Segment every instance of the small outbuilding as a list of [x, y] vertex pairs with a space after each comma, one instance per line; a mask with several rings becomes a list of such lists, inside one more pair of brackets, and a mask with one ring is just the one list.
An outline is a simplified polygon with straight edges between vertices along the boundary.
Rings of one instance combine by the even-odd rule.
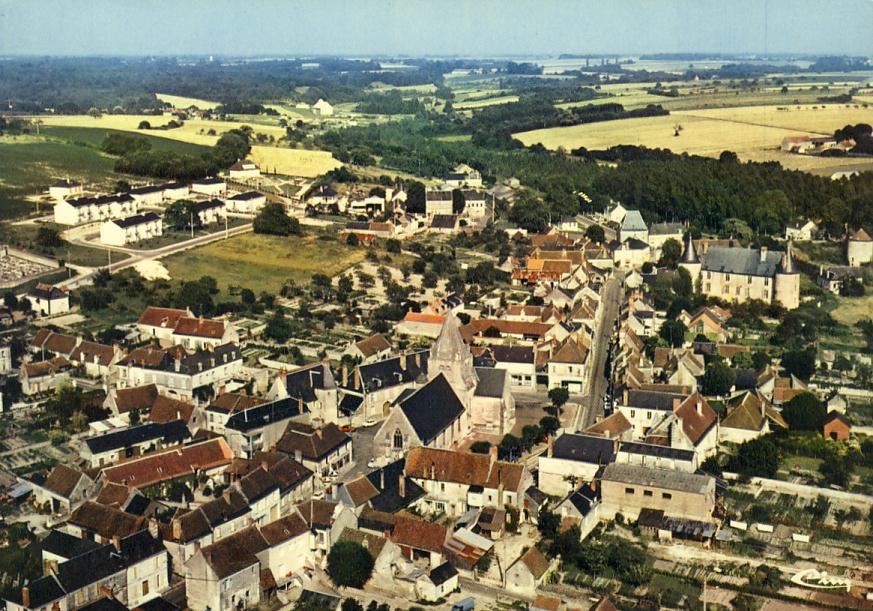
[[849, 440], [851, 432], [851, 424], [845, 415], [836, 411], [830, 411], [825, 419], [823, 426], [823, 436], [827, 439], [842, 441]]

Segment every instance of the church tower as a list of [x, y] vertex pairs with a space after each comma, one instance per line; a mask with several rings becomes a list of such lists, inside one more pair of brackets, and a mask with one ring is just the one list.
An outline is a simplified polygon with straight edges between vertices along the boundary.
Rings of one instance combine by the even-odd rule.
[[791, 243], [789, 242], [776, 273], [774, 282], [775, 288], [774, 301], [786, 308], [790, 310], [799, 307], [800, 275], [792, 255], [791, 248]]
[[683, 256], [678, 265], [687, 270], [691, 278], [693, 286], [696, 286], [697, 281], [701, 271], [702, 265], [695, 249], [690, 230], [687, 234]]
[[441, 331], [431, 348], [428, 363], [428, 378], [431, 379], [442, 373], [465, 404], [469, 408], [472, 396], [478, 383], [478, 378], [474, 366], [472, 354], [462, 337], [460, 331], [460, 322], [454, 313], [450, 311], [446, 315]]

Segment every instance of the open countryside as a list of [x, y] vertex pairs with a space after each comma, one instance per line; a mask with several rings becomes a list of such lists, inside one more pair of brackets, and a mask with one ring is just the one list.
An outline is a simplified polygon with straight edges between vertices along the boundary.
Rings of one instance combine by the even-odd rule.
[[[828, 135], [847, 124], [873, 122], [873, 107], [865, 108], [860, 104], [845, 105], [785, 106], [762, 106], [674, 111], [665, 116], [638, 118], [536, 130], [514, 135], [527, 145], [538, 143], [552, 149], [562, 147], [568, 150], [580, 147], [600, 149], [623, 144], [667, 149], [692, 154], [715, 157], [725, 150], [736, 152], [741, 159], [755, 161], [778, 161], [788, 168], [829, 174], [836, 170], [863, 169], [873, 168], [872, 160], [861, 158], [833, 158], [793, 155], [780, 150], [782, 139], [787, 136], [804, 135], [815, 136]], [[676, 127], [681, 125], [681, 131], [676, 136]]]

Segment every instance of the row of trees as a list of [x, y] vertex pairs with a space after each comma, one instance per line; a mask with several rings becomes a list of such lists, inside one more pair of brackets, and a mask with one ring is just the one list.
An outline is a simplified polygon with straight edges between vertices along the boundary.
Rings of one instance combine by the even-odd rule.
[[179, 180], [188, 180], [200, 178], [220, 172], [247, 155], [251, 149], [250, 138], [252, 129], [244, 127], [229, 131], [222, 135], [211, 150], [201, 155], [190, 154], [167, 150], [152, 150], [149, 142], [144, 138], [133, 136], [120, 136], [110, 135], [103, 141], [103, 149], [112, 154], [121, 154], [114, 166], [115, 172], [137, 175]]

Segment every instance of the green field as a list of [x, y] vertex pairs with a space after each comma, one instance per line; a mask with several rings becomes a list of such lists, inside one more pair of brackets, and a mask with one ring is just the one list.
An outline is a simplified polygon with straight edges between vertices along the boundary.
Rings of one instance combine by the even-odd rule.
[[[118, 130], [101, 128], [55, 126], [45, 126], [39, 131], [50, 137], [68, 141], [72, 144], [78, 144], [83, 143], [98, 149], [108, 135], [121, 134], [129, 135], [129, 132]], [[181, 153], [200, 154], [208, 151], [210, 147], [151, 135], [146, 130], [136, 134], [150, 142], [153, 150], [166, 151]]]
[[336, 241], [319, 240], [316, 236], [291, 237], [286, 238], [253, 234], [244, 234], [175, 255], [162, 260], [173, 280], [192, 280], [208, 275], [216, 279], [222, 292], [231, 286], [250, 288], [257, 293], [263, 291], [278, 293], [284, 283], [291, 280], [299, 284], [307, 282], [313, 274], [322, 273], [333, 276], [362, 260], [366, 254], [363, 248], [351, 248]]
[[90, 184], [110, 184], [113, 180], [113, 159], [87, 146], [23, 136], [0, 138], [0, 220], [24, 217], [32, 211], [35, 206], [23, 200], [25, 196], [46, 190], [50, 182], [69, 177]]

